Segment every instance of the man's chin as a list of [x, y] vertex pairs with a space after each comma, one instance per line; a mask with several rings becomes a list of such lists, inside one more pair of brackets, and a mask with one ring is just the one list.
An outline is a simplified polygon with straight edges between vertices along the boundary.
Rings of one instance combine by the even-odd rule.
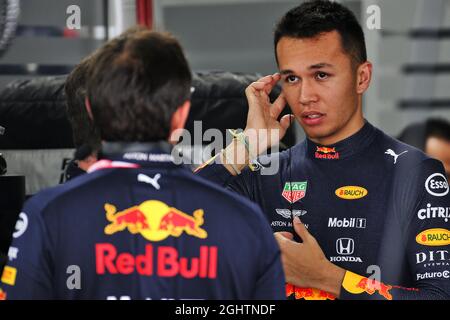
[[322, 129], [323, 130], [304, 130], [307, 137], [318, 144], [327, 145], [327, 141], [330, 141], [333, 136], [333, 132], [330, 132], [330, 130], [326, 130]]
[[307, 137], [312, 140], [321, 140], [327, 137], [328, 136], [327, 132], [324, 131], [326, 130], [319, 130], [319, 128], [318, 128], [311, 130], [312, 129], [306, 130], [304, 128], [304, 131]]

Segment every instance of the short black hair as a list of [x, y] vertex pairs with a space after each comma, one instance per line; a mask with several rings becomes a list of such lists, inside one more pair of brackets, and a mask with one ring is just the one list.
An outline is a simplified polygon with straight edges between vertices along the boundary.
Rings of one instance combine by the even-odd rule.
[[89, 117], [88, 113], [85, 106], [86, 88], [87, 78], [93, 63], [95, 63], [95, 53], [80, 62], [67, 77], [64, 88], [66, 97], [67, 113], [72, 129], [73, 141], [76, 149], [88, 146], [93, 151], [98, 151], [101, 146], [101, 140], [100, 135], [93, 122]]
[[448, 141], [450, 141], [450, 123], [447, 121], [443, 119], [439, 118], [435, 118], [431, 119], [426, 120], [426, 139], [433, 137], [439, 138]]
[[172, 35], [148, 30], [142, 30], [131, 35], [106, 44], [99, 49], [97, 58], [88, 82], [87, 93], [95, 123], [103, 140], [107, 141], [142, 142], [149, 142], [169, 139], [170, 123], [173, 113], [186, 101], [190, 99], [192, 77], [190, 69], [180, 44]]
[[429, 138], [433, 137], [445, 140], [450, 142], [450, 123], [442, 118], [431, 118], [419, 123], [414, 123], [407, 126], [400, 134], [398, 138], [401, 141], [420, 149], [420, 150], [425, 151], [427, 142]]
[[303, 39], [304, 38], [313, 38], [323, 33], [336, 30], [340, 34], [342, 46], [345, 53], [349, 54], [353, 65], [358, 65], [367, 61], [367, 56], [364, 33], [361, 26], [352, 11], [340, 4], [335, 2], [320, 0], [308, 1], [288, 11], [280, 20], [275, 27], [274, 36], [274, 46], [276, 59], [278, 60], [276, 49], [278, 43], [282, 37], [287, 37]]

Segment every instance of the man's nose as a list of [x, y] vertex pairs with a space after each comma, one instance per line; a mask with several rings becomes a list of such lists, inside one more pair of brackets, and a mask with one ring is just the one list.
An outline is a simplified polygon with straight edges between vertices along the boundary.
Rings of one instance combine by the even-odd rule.
[[301, 85], [300, 90], [299, 102], [304, 105], [310, 104], [312, 102], [317, 102], [317, 95], [315, 91], [314, 84], [310, 81], [304, 80]]

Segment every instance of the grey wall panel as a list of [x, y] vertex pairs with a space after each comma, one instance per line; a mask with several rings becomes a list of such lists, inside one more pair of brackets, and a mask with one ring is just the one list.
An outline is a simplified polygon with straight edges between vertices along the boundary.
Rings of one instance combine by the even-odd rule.
[[413, 26], [413, 18], [416, 10], [417, 0], [380, 0], [378, 1], [373, 1], [381, 8], [381, 18], [382, 28], [386, 30], [391, 29], [399, 31], [406, 31]]
[[[34, 36], [28, 35], [18, 37], [14, 39], [9, 49], [4, 56], [0, 58], [0, 64], [10, 65], [13, 64], [26, 64], [31, 63], [53, 65], [75, 65], [83, 58], [92, 52], [104, 42], [101, 40], [95, 40], [91, 38], [70, 38], [56, 37]], [[66, 26], [66, 21], [69, 15], [65, 12], [70, 5], [78, 5], [81, 10], [81, 24], [83, 28], [86, 26], [91, 33], [94, 26], [103, 26], [104, 22], [102, 0], [21, 0], [21, 8], [20, 25], [28, 26], [53, 27], [63, 30]], [[20, 79], [25, 77], [18, 75], [3, 75], [0, 75], [0, 88], [13, 79]]]
[[51, 64], [68, 64], [70, 65], [78, 63], [82, 58], [90, 53], [103, 43], [103, 41], [91, 39], [48, 38], [21, 37], [16, 39], [8, 51], [1, 60], [1, 64], [24, 64], [28, 63]]
[[165, 28], [179, 37], [185, 49], [193, 69], [200, 70], [208, 69], [251, 72], [270, 73], [276, 71], [276, 66], [273, 51], [273, 29], [276, 22], [286, 11], [298, 4], [298, 1], [277, 1], [277, 3], [238, 3], [231, 5], [223, 4], [195, 6], [171, 6], [163, 9]]
[[21, 24], [40, 25], [44, 26], [48, 25], [65, 26], [68, 15], [66, 13], [67, 8], [71, 5], [78, 5], [81, 10], [81, 21], [82, 25], [103, 25], [102, 0], [21, 0]]
[[[385, 101], [393, 101], [405, 98], [404, 93], [406, 80], [407, 76], [399, 74], [391, 75], [382, 76], [379, 80], [379, 92], [378, 90], [379, 99]], [[430, 96], [423, 92], [419, 89], [413, 93], [412, 98], [418, 98], [422, 99], [427, 98], [435, 98], [440, 99], [449, 98], [450, 79], [450, 75], [442, 75], [438, 76], [434, 76], [435, 82], [435, 89], [434, 94]], [[433, 76], [427, 75], [421, 75], [419, 76], [415, 76], [417, 80], [423, 87], [426, 87], [428, 82], [432, 81]]]

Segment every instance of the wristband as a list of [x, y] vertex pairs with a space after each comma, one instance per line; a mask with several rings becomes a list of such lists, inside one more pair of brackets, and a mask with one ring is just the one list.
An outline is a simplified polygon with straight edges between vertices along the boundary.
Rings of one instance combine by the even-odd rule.
[[256, 158], [256, 157], [253, 156], [250, 150], [250, 146], [248, 141], [248, 137], [244, 134], [244, 132], [237, 133], [237, 130], [231, 129], [229, 129], [230, 134], [238, 141], [245, 146], [245, 148], [249, 156], [249, 163], [248, 167], [253, 171], [257, 170], [256, 169], [255, 165], [251, 163], [252, 160]]
[[222, 149], [221, 153], [223, 157], [225, 164], [231, 165], [230, 166], [236, 174], [237, 175], [241, 174], [241, 171], [236, 167], [234, 163], [230, 163], [227, 161], [226, 150], [227, 149]]

